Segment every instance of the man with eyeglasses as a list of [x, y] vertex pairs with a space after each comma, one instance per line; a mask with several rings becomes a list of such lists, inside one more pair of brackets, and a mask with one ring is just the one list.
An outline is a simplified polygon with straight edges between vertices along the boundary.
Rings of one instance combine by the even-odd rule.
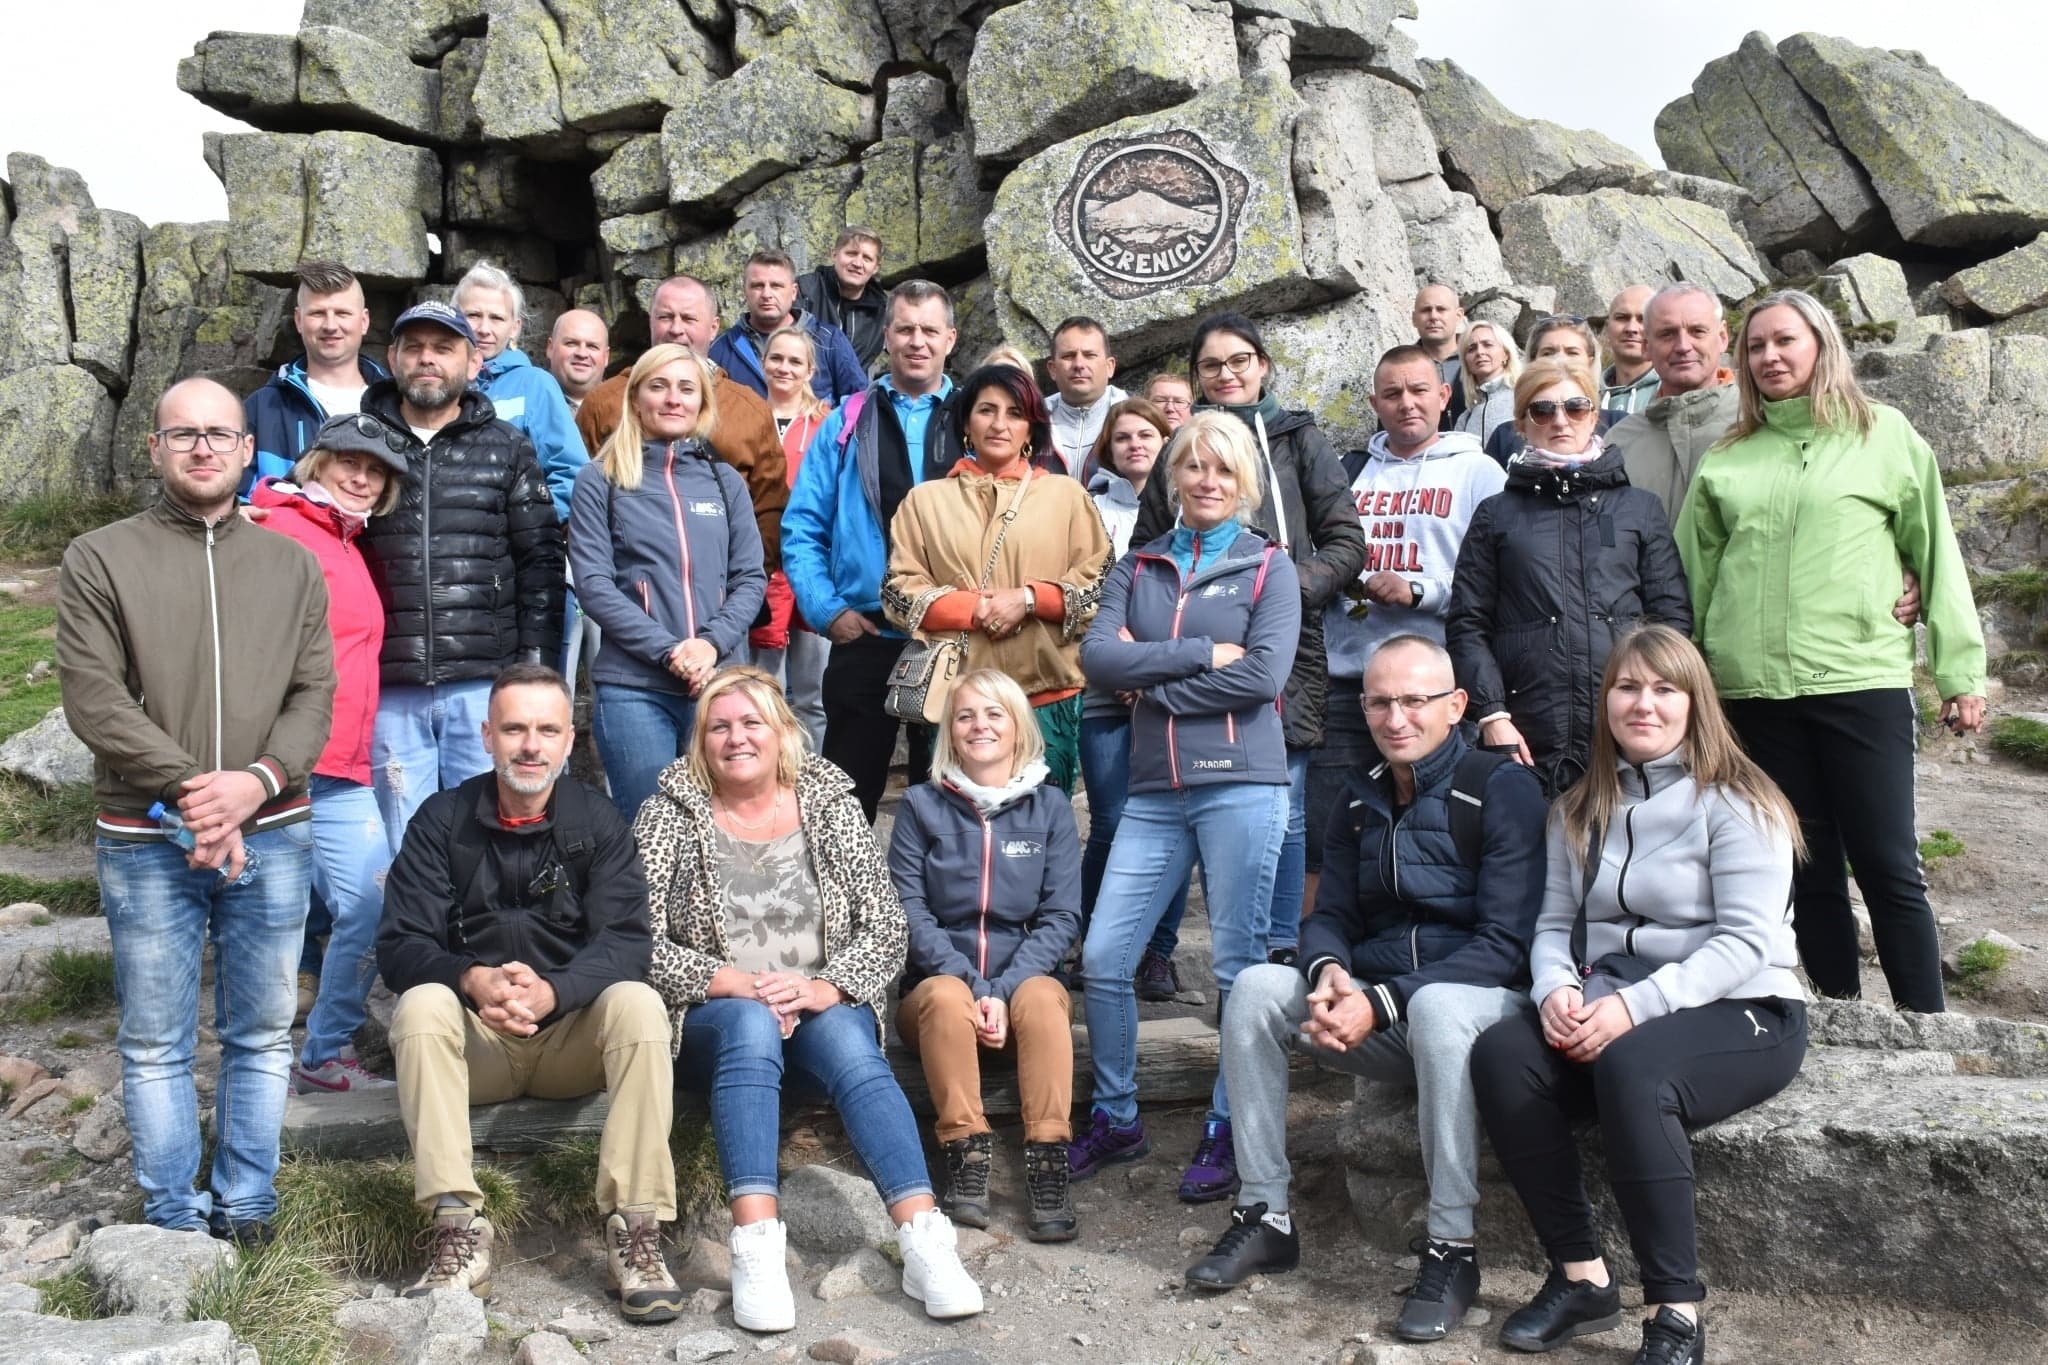
[[1094, 472], [1085, 467], [1110, 406], [1127, 398], [1127, 392], [1111, 383], [1118, 362], [1110, 352], [1105, 327], [1093, 318], [1073, 315], [1058, 324], [1053, 335], [1046, 369], [1055, 387], [1046, 400], [1052, 443], [1070, 476], [1085, 481]]
[[1190, 382], [1184, 375], [1166, 371], [1154, 375], [1145, 386], [1144, 397], [1159, 408], [1166, 421], [1170, 433], [1176, 432], [1192, 413], [1193, 402]]
[[677, 1317], [682, 1296], [661, 1255], [660, 1223], [676, 1216], [675, 1180], [668, 1147], [674, 1088], [667, 1007], [645, 979], [652, 955], [645, 880], [631, 830], [607, 797], [565, 772], [574, 737], [570, 693], [561, 675], [539, 664], [518, 664], [496, 675], [480, 734], [492, 768], [423, 804], [388, 875], [376, 958], [385, 980], [399, 996], [390, 1031], [402, 1118], [415, 1165], [415, 1202], [432, 1219], [426, 1268], [408, 1298], [447, 1288], [487, 1294], [495, 1247], [473, 1165], [469, 1108], [526, 1094], [569, 1099], [604, 1088], [612, 1097], [599, 1145], [595, 1198], [602, 1222], [607, 1282], [628, 1322], [657, 1323]]
[[[213, 380], [193, 378], [174, 385], [159, 399], [147, 447], [162, 488], [149, 510], [74, 539], [60, 570], [56, 657], [67, 724], [94, 755], [98, 875], [114, 956], [123, 1101], [146, 1222], [258, 1246], [270, 1240], [280, 1133], [292, 1060], [294, 977], [307, 909], [312, 843], [307, 779], [329, 736], [335, 680], [327, 591], [317, 561], [301, 547], [236, 515], [236, 489], [254, 451], [240, 399]], [[221, 1063], [214, 1108], [215, 1155], [207, 1184], [196, 1188], [202, 1145], [193, 1072], [199, 984], [212, 939]]]
[[1196, 1289], [1228, 1290], [1253, 1275], [1295, 1269], [1301, 1252], [1289, 1209], [1291, 1170], [1285, 1152], [1290, 1057], [1303, 1053], [1324, 1066], [1415, 1089], [1428, 1202], [1426, 1244], [1394, 1330], [1407, 1341], [1436, 1341], [1460, 1324], [1480, 1285], [1472, 1216], [1478, 1200], [1478, 1114], [1467, 1062], [1473, 1044], [1487, 1026], [1529, 1011], [1527, 955], [1545, 884], [1545, 801], [1533, 773], [1497, 755], [1473, 754], [1457, 730], [1467, 702], [1443, 646], [1421, 635], [1399, 635], [1380, 644], [1366, 672], [1363, 709], [1381, 758], [1350, 773], [1341, 798], [1327, 813], [1325, 866], [1313, 911], [1302, 928], [1299, 968], [1261, 963], [1238, 975], [1223, 1026], [1221, 1061], [1234, 1115], [1240, 1190], [1227, 1232], [1185, 1275]]
[[373, 783], [395, 855], [411, 817], [427, 797], [492, 767], [479, 739], [492, 678], [509, 663], [559, 659], [565, 600], [563, 533], [533, 446], [522, 430], [497, 418], [491, 400], [473, 385], [483, 360], [468, 318], [444, 302], [426, 302], [405, 311], [394, 323], [388, 357], [394, 378], [370, 386], [357, 419], [407, 459], [396, 508], [371, 520], [366, 531], [369, 564], [388, 611], [371, 757]]
[[237, 493], [246, 500], [257, 479], [287, 475], [327, 418], [358, 412], [362, 395], [370, 384], [388, 377], [382, 365], [360, 353], [371, 321], [363, 290], [355, 275], [339, 262], [308, 260], [298, 266], [293, 324], [306, 348], [300, 357], [280, 367], [267, 382], [244, 400], [245, 421], [254, 441], [255, 453]]

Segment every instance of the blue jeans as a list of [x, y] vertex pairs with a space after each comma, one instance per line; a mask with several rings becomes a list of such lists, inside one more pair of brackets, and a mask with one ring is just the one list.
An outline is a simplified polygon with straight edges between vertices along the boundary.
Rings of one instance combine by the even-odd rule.
[[915, 1118], [878, 1044], [875, 1012], [871, 1006], [843, 1004], [805, 1017], [789, 1040], [782, 1040], [774, 1012], [756, 1000], [720, 996], [688, 1007], [676, 1072], [683, 1087], [709, 1094], [714, 1136], [729, 1196], [777, 1195], [781, 1096], [786, 1067], [794, 1070], [796, 1080], [822, 1091], [837, 1108], [854, 1147], [887, 1206], [932, 1190]]
[[391, 862], [388, 837], [372, 787], [344, 779], [317, 775], [311, 778], [313, 854], [311, 880], [320, 902], [328, 908], [332, 926], [315, 1005], [307, 1020], [302, 1062], [309, 1070], [337, 1056], [365, 1019], [365, 1002], [377, 972], [373, 945], [382, 913], [384, 879]]
[[[1114, 837], [1124, 810], [1129, 779], [1130, 729], [1128, 715], [1083, 717], [1080, 733], [1080, 752], [1083, 785], [1088, 799], [1090, 826], [1082, 863], [1083, 934], [1092, 914]], [[1169, 960], [1177, 947], [1178, 933], [1188, 902], [1188, 882], [1184, 878], [1150, 936], [1146, 950]]]
[[[230, 884], [215, 870], [188, 868], [184, 851], [166, 841], [96, 840], [96, 867], [112, 945], [119, 1016], [116, 1044], [122, 1062], [123, 1098], [146, 1222], [170, 1228], [204, 1228], [213, 1212], [237, 1221], [273, 1217], [280, 1131], [287, 1095], [295, 998], [294, 975], [306, 915], [314, 833], [308, 821], [246, 837], [253, 870], [241, 884]], [[194, 1189], [202, 1146], [193, 1074], [200, 979], [209, 938], [215, 963], [215, 1017], [222, 1059], [214, 1109], [216, 1147], [208, 1193]]]
[[1286, 753], [1289, 776], [1287, 822], [1276, 868], [1266, 936], [1267, 950], [1297, 947], [1306, 885], [1305, 804], [1310, 751], [1290, 749]]
[[[1137, 1011], [1132, 979], [1141, 947], [1199, 855], [1203, 866], [1213, 966], [1223, 1009], [1237, 974], [1265, 957], [1264, 933], [1272, 901], [1275, 870], [1287, 822], [1288, 788], [1282, 785], [1233, 782], [1128, 796], [1083, 948], [1084, 1000], [1095, 1077], [1094, 1104], [1121, 1126], [1137, 1117], [1135, 1066]], [[1220, 1073], [1212, 1094], [1212, 1116], [1228, 1118], [1228, 1102]]]
[[387, 684], [381, 688], [371, 747], [373, 784], [394, 858], [401, 847], [408, 822], [427, 797], [493, 768], [481, 736], [488, 715], [489, 679], [474, 679], [428, 686]]
[[594, 689], [593, 729], [596, 746], [606, 773], [613, 800], [628, 823], [632, 823], [642, 803], [657, 790], [659, 774], [686, 751], [697, 702], [686, 694], [601, 682]]

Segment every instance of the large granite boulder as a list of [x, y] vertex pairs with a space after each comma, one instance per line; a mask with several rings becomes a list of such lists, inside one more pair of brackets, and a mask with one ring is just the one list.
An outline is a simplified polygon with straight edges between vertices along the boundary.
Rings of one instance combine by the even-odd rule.
[[872, 100], [839, 87], [780, 56], [767, 56], [746, 65], [731, 77], [678, 102], [662, 123], [662, 148], [667, 170], [669, 202], [680, 205], [724, 205], [786, 171], [839, 160], [851, 149], [872, 117]]
[[1295, 136], [1293, 175], [1302, 224], [1304, 268], [1315, 281], [1347, 293], [1362, 292], [1381, 304], [1397, 300], [1405, 311], [1411, 289], [1407, 230], [1398, 204], [1380, 188], [1376, 167], [1375, 102], [1371, 87], [1385, 84], [1360, 72], [1328, 71], [1302, 76], [1294, 85], [1305, 106]]
[[196, 43], [191, 55], [180, 60], [176, 70], [177, 87], [213, 109], [261, 126], [272, 126], [279, 120], [294, 121], [298, 78], [299, 48], [295, 35], [215, 31]]
[[1802, 89], [1822, 108], [1842, 147], [1858, 161], [1906, 242], [1946, 247], [2026, 241], [2048, 228], [2048, 144], [1982, 103], [1973, 100], [1917, 53], [1868, 48], [1823, 35], [1803, 33], [1779, 43], [1778, 55]]
[[1655, 135], [1668, 166], [1675, 171], [1737, 183], [1751, 191], [1757, 201], [1743, 219], [1758, 247], [1770, 253], [1806, 248], [1826, 253], [1886, 235], [1891, 230], [1883, 207], [1862, 166], [1842, 145], [1826, 113], [1800, 85], [1767, 35], [1752, 31], [1733, 54], [1707, 62], [1690, 93], [1667, 105], [1656, 118]]
[[1378, 426], [1369, 402], [1374, 364], [1387, 349], [1414, 340], [1409, 298], [1365, 291], [1313, 310], [1292, 312], [1263, 322], [1262, 331], [1275, 361], [1273, 388], [1283, 407], [1307, 409], [1338, 450], [1362, 448]]
[[1899, 346], [1859, 351], [1855, 363], [1856, 376], [1870, 396], [1901, 409], [1933, 448], [1943, 469], [1974, 469], [1988, 465], [2033, 466], [2048, 446], [2048, 337], [2022, 334], [2000, 336], [1978, 328], [1931, 336], [1919, 347]]
[[1202, 90], [1238, 76], [1236, 38], [1228, 13], [1197, 9], [1174, 0], [1025, 0], [991, 15], [979, 30], [962, 95], [973, 127], [975, 155], [987, 162], [1011, 162], [1115, 119], [1171, 108]]
[[1903, 324], [1914, 320], [1915, 310], [1903, 269], [1893, 259], [1864, 252], [1835, 262], [1822, 271], [1820, 293], [1839, 301], [1850, 324], [1889, 322]]
[[2048, 232], [2024, 246], [1957, 273], [1943, 283], [1943, 296], [1957, 308], [1969, 308], [1996, 320], [2048, 306]]
[[1394, 19], [1417, 17], [1416, 0], [1235, 0], [1232, 8], [1239, 14], [1284, 22], [1292, 29], [1292, 50], [1299, 57], [1340, 59], [1363, 63], [1386, 60], [1391, 48], [1398, 55], [1398, 43], [1407, 37], [1392, 28]]
[[[918, 147], [918, 224], [915, 257], [920, 269], [947, 270], [984, 249], [984, 224], [994, 204], [994, 191], [982, 188], [968, 135], [960, 131], [942, 140]], [[820, 244], [820, 253], [829, 248], [829, 240]], [[849, 221], [865, 221], [853, 217], [849, 206]]]
[[413, 61], [429, 62], [448, 52], [466, 31], [474, 30], [491, 17], [494, 0], [304, 0], [300, 21], [302, 27], [329, 26], [347, 28], [401, 50]]
[[1569, 195], [1626, 182], [1650, 169], [1636, 154], [1604, 135], [1588, 130], [1570, 130], [1549, 121], [1520, 118], [1500, 103], [1487, 88], [1452, 60], [1424, 60], [1421, 64], [1426, 84], [1419, 101], [1454, 186], [1470, 191], [1482, 206], [1497, 213], [1515, 200], [1542, 193]]
[[491, 0], [482, 64], [471, 98], [485, 140], [514, 143], [533, 156], [567, 156], [585, 148], [584, 134], [610, 129], [653, 129], [667, 111], [702, 93], [723, 72], [724, 58], [679, 5], [625, 0]]
[[1374, 171], [1383, 185], [1440, 175], [1442, 166], [1435, 138], [1416, 93], [1394, 82], [1369, 74], [1360, 88], [1373, 132]]
[[1515, 279], [1554, 284], [1559, 308], [1589, 316], [1603, 313], [1610, 298], [1624, 286], [1647, 280], [1683, 279], [1703, 285], [1731, 302], [1747, 297], [1770, 280], [1769, 272], [1748, 242], [1721, 211], [1687, 199], [1634, 195], [1613, 188], [1576, 196], [1536, 195], [1509, 205], [1502, 213], [1501, 253]]
[[0, 335], [0, 375], [34, 366], [69, 365], [80, 367], [118, 394], [128, 383], [136, 297], [141, 283], [141, 222], [132, 215], [97, 208], [81, 177], [30, 154], [12, 153], [6, 161], [13, 211], [11, 219], [0, 209]]
[[131, 1316], [84, 1321], [25, 1312], [0, 1312], [0, 1337], [10, 1358], [39, 1365], [239, 1365], [254, 1352], [238, 1343], [227, 1323], [215, 1321], [168, 1323]]
[[634, 137], [622, 144], [591, 174], [590, 181], [596, 213], [603, 219], [663, 207], [668, 201], [667, 165], [663, 153], [660, 133], [650, 133]]
[[[1444, 283], [1466, 298], [1513, 283], [1500, 241], [1493, 236], [1486, 211], [1467, 194], [1444, 189], [1441, 180], [1433, 177], [1390, 187], [1390, 194], [1401, 207], [1406, 220], [1410, 261], [1415, 284]], [[1440, 192], [1416, 195], [1417, 189]]]
[[323, 127], [359, 127], [402, 139], [430, 139], [437, 133], [439, 97], [439, 72], [412, 64], [405, 56], [372, 37], [338, 26], [307, 26], [298, 33], [297, 104]]
[[587, 240], [595, 220], [588, 180], [571, 164], [529, 159], [504, 151], [487, 151], [474, 155], [458, 155], [450, 160], [445, 183], [445, 220], [448, 224], [532, 233], [561, 243]]
[[441, 166], [433, 151], [355, 132], [323, 132], [309, 135], [276, 133], [206, 134], [206, 160], [226, 189], [230, 214], [230, 263], [236, 271], [277, 282], [290, 280], [299, 262], [307, 258], [336, 259], [373, 287], [424, 281], [431, 264], [426, 232], [442, 215]]
[[42, 720], [0, 742], [0, 770], [32, 781], [45, 788], [92, 781], [92, 755], [70, 729], [61, 706], [48, 711]]
[[770, 55], [783, 57], [836, 83], [865, 89], [875, 85], [879, 74], [895, 57], [894, 46], [877, 6], [857, 0], [738, 0], [732, 10], [734, 54], [742, 64]]
[[113, 476], [109, 461], [116, 418], [116, 402], [90, 372], [70, 364], [26, 368], [0, 378], [0, 503], [46, 492], [105, 488]]

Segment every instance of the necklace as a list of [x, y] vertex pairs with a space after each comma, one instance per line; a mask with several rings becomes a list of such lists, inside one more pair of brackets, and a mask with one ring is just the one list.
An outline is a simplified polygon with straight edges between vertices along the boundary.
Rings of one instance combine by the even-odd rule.
[[774, 802], [768, 814], [764, 819], [751, 823], [745, 821], [740, 818], [733, 806], [722, 798], [718, 798], [718, 804], [728, 821], [739, 830], [751, 833], [772, 827], [779, 817], [783, 801], [783, 793], [778, 785]]

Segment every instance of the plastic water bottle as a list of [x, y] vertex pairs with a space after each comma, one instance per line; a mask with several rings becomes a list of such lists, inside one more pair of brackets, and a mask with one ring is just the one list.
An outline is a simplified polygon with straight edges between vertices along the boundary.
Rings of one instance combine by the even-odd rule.
[[173, 809], [168, 808], [160, 801], [153, 804], [148, 811], [149, 817], [157, 821], [167, 840], [189, 851], [196, 849], [196, 838], [188, 828], [180, 815]]

